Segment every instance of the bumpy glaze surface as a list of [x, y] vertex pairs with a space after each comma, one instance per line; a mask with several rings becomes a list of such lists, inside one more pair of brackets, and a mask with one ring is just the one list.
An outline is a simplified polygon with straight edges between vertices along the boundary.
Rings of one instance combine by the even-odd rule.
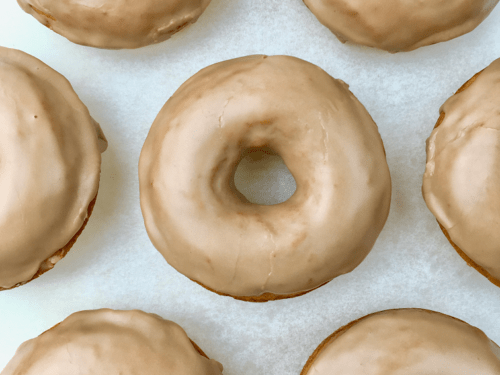
[[[289, 294], [310, 290], [354, 269], [367, 255], [384, 225], [389, 211], [391, 191], [391, 182], [382, 142], [377, 127], [367, 112], [342, 81], [336, 80], [316, 66], [299, 59], [286, 56], [250, 56], [219, 63], [203, 69], [183, 84], [167, 102], [154, 122], [142, 150], [139, 167], [141, 206], [147, 230], [152, 242], [172, 266], [185, 275], [218, 292], [235, 296], [257, 296], [264, 293]], [[251, 150], [270, 150], [280, 155], [297, 183], [297, 189], [290, 199], [278, 205], [264, 206], [249, 203], [234, 187], [234, 173], [240, 160]]]
[[321, 23], [327, 27], [343, 42], [348, 41], [393, 52], [410, 51], [420, 47], [449, 40], [472, 31], [489, 15], [499, 0], [382, 0], [302, 0], [315, 15]]
[[31, 279], [45, 260], [67, 244], [80, 229], [87, 217], [89, 205], [96, 196], [99, 184], [101, 153], [107, 148], [107, 143], [98, 124], [92, 119], [87, 109], [64, 77], [37, 59], [20, 51], [0, 47], [0, 271], [0, 287], [8, 288]]
[[447, 232], [453, 242], [470, 258], [496, 279], [500, 281], [500, 196], [498, 192], [500, 182], [500, 59], [495, 61], [475, 78], [474, 82], [463, 91], [451, 97], [441, 108], [443, 120], [439, 126], [434, 129], [427, 141], [427, 160], [426, 169], [423, 179], [423, 195], [428, 207]]
[[10, 361], [0, 375], [66, 375], [70, 374], [89, 375], [137, 375], [141, 374], [156, 375], [174, 374], [179, 375], [222, 375], [222, 365], [214, 360], [202, 356], [194, 346], [182, 328], [173, 322], [165, 320], [158, 316], [137, 310], [129, 311], [116, 311], [108, 309], [77, 312], [59, 324], [37, 337], [22, 344], [11, 361]]
[[458, 375], [500, 375], [500, 348], [480, 330], [452, 317], [427, 310], [413, 309], [402, 309], [385, 311], [369, 315], [342, 328], [323, 342], [313, 354], [306, 365], [301, 375]]
[[75, 43], [94, 47], [111, 49], [136, 48], [164, 41], [180, 30], [196, 21], [212, 0], [18, 0], [19, 4], [24, 11], [30, 14], [44, 25]]

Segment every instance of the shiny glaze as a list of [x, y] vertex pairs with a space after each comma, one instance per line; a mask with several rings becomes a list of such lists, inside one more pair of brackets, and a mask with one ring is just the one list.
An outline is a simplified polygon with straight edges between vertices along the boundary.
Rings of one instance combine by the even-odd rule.
[[444, 117], [440, 125], [434, 129], [427, 141], [427, 161], [422, 190], [427, 206], [447, 232], [453, 242], [470, 258], [496, 279], [500, 281], [500, 196], [498, 192], [500, 182], [500, 58], [479, 74], [473, 83], [466, 89], [447, 100], [440, 110]]
[[[215, 64], [202, 70], [181, 86], [165, 105], [154, 122], [142, 150], [139, 167], [142, 212], [150, 239], [171, 265], [186, 276], [218, 292], [235, 296], [258, 296], [267, 292], [284, 295], [310, 290], [354, 269], [370, 251], [387, 218], [390, 203], [391, 183], [382, 142], [377, 127], [365, 109], [348, 89], [346, 83], [334, 79], [315, 65], [287, 56], [249, 56]], [[297, 182], [297, 189], [290, 199], [280, 204], [269, 206], [251, 204], [235, 189], [233, 177], [239, 161], [251, 150], [263, 150], [279, 154]]]
[[127, 311], [118, 311], [107, 309], [84, 311], [73, 314], [59, 324], [34, 339], [25, 342], [18, 349], [15, 355], [0, 374], [3, 375], [66, 375], [70, 374], [87, 375], [138, 375], [142, 374], [155, 375], [173, 374], [178, 375], [222, 375], [222, 365], [216, 361], [202, 356], [193, 345], [183, 329], [175, 323], [164, 319], [156, 315], [137, 310]]
[[0, 249], [0, 287], [7, 288], [29, 280], [37, 272], [43, 261], [65, 246], [80, 229], [87, 217], [88, 207], [97, 194], [100, 174], [101, 154], [107, 146], [107, 142], [99, 126], [91, 117], [87, 109], [65, 78], [37, 59], [23, 52], [0, 47], [0, 236], [2, 243]]
[[449, 40], [469, 32], [479, 25], [491, 12], [499, 0], [341, 0], [304, 0], [304, 2], [315, 15], [321, 23], [327, 27], [343, 42], [348, 41], [393, 52], [410, 51], [420, 47]]
[[401, 309], [385, 311], [369, 315], [342, 328], [324, 341], [310, 358], [301, 375], [470, 375], [500, 375], [500, 348], [480, 330], [452, 317], [431, 311], [418, 309]]
[[136, 48], [164, 41], [180, 30], [196, 21], [212, 0], [65, 0], [18, 0], [19, 4], [24, 11], [30, 14], [44, 25], [75, 43], [94, 47], [111, 49]]

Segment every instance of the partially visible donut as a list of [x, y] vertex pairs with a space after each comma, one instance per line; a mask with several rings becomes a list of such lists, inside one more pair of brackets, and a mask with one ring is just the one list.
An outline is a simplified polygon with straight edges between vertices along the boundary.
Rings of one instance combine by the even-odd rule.
[[164, 319], [154, 314], [149, 314], [139, 310], [121, 311], [103, 309], [99, 310], [77, 312], [36, 338], [25, 342], [18, 349], [15, 355], [0, 375], [66, 375], [71, 374], [94, 375], [109, 375], [113, 374], [128, 375], [146, 374], [151, 375], [178, 374], [187, 375], [222, 375], [222, 365], [216, 361], [208, 358], [198, 346], [190, 340], [183, 329], [175, 323]]
[[374, 313], [352, 322], [338, 330], [322, 342], [309, 358], [300, 375], [340, 375], [344, 374], [355, 375], [474, 375], [500, 375], [500, 348], [480, 330], [458, 319], [433, 311], [418, 309], [399, 309]]
[[449, 40], [470, 32], [480, 24], [491, 12], [499, 0], [445, 0], [441, 1], [429, 0], [419, 1], [397, 0], [303, 0], [307, 7], [311, 10], [321, 23], [327, 27], [343, 42], [347, 41], [392, 52], [409, 51], [425, 46]]
[[164, 41], [180, 30], [196, 21], [212, 0], [78, 0], [18, 0], [19, 4], [24, 11], [30, 14], [47, 27], [75, 43], [94, 47], [111, 49], [136, 48]]
[[92, 119], [87, 108], [80, 100], [68, 81], [61, 75], [37, 59], [21, 51], [0, 47], [0, 267], [0, 291], [24, 284], [51, 269], [70, 249], [84, 228], [94, 206], [99, 184], [101, 161], [101, 153], [107, 148], [107, 142], [99, 125]]
[[435, 216], [443, 232], [460, 256], [469, 264], [490, 280], [495, 285], [500, 286], [500, 196], [498, 192], [500, 188], [500, 105], [500, 58], [485, 69], [474, 76], [443, 104], [440, 110], [441, 114], [427, 142], [427, 159], [422, 188], [423, 196], [428, 208]]
[[[389, 210], [391, 191], [391, 182], [382, 142], [375, 123], [344, 82], [334, 79], [316, 65], [288, 56], [249, 56], [215, 64], [202, 70], [183, 84], [164, 106], [152, 126], [141, 153], [139, 168], [141, 206], [147, 231], [154, 245], [171, 265], [189, 278], [218, 293], [249, 301], [259, 302], [300, 295], [354, 269], [368, 254], [385, 223]], [[249, 203], [234, 185], [234, 174], [238, 164], [246, 154], [256, 150], [279, 154], [295, 179], [297, 186], [295, 193], [286, 201], [276, 205], [266, 206]]]

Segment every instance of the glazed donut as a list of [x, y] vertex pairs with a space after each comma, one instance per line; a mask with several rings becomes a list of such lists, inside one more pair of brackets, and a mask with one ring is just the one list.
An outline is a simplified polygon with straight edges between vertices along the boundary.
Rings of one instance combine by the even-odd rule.
[[84, 311], [73, 314], [59, 324], [37, 337], [22, 344], [0, 375], [54, 375], [85, 374], [102, 375], [107, 374], [134, 375], [141, 374], [216, 375], [222, 375], [222, 365], [216, 361], [208, 358], [195, 343], [190, 340], [183, 329], [175, 323], [163, 319], [156, 315], [137, 310], [127, 311], [118, 311], [107, 309]]
[[477, 74], [463, 86], [440, 109], [441, 115], [427, 142], [427, 160], [422, 189], [424, 199], [429, 209], [433, 213], [445, 235], [459, 254], [472, 266], [496, 285], [500, 287], [500, 199], [498, 192], [500, 185], [500, 170], [498, 165], [500, 136], [500, 58], [483, 71]]
[[330, 29], [342, 43], [347, 41], [392, 52], [409, 51], [425, 46], [449, 40], [470, 32], [478, 26], [491, 12], [499, 0], [458, 0], [436, 1], [376, 0], [302, 0], [324, 26]]
[[78, 44], [100, 48], [116, 49], [131, 48], [137, 48], [167, 40], [174, 34], [197, 20], [212, 0], [139, 0], [135, 1], [121, 0], [106, 0], [102, 1], [88, 0], [18, 0], [19, 4], [24, 11], [32, 15], [41, 23], [57, 33]]
[[[343, 82], [334, 79], [315, 65], [289, 56], [264, 56], [258, 55], [229, 60], [205, 68], [185, 82], [167, 102], [153, 124], [143, 147], [139, 165], [141, 206], [147, 231], [153, 244], [173, 267], [191, 279], [218, 293], [252, 301], [263, 301], [300, 295], [354, 269], [368, 254], [385, 223], [390, 207], [391, 182], [382, 142], [376, 124]], [[295, 192], [286, 202], [268, 206], [252, 204], [234, 187], [234, 173], [240, 161], [249, 153], [259, 150], [279, 154], [298, 184]]]
[[26, 283], [52, 268], [69, 250], [83, 229], [92, 211], [99, 186], [101, 155], [108, 145], [100, 128], [65, 78], [37, 59], [23, 52], [0, 47], [0, 239], [0, 290], [7, 289]]
[[338, 374], [361, 375], [420, 375], [424, 374], [455, 375], [498, 375], [500, 371], [500, 348], [480, 330], [458, 319], [433, 311], [418, 309], [385, 310], [364, 317], [341, 328], [322, 342], [310, 357], [300, 375], [325, 375]]

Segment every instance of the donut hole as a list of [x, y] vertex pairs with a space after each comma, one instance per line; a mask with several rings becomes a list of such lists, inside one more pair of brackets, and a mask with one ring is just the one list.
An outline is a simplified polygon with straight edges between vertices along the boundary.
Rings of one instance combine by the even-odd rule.
[[250, 203], [261, 205], [273, 205], [285, 202], [293, 195], [296, 189], [296, 181], [281, 157], [269, 147], [247, 148], [242, 154], [242, 158], [236, 168], [234, 175], [234, 186]]

